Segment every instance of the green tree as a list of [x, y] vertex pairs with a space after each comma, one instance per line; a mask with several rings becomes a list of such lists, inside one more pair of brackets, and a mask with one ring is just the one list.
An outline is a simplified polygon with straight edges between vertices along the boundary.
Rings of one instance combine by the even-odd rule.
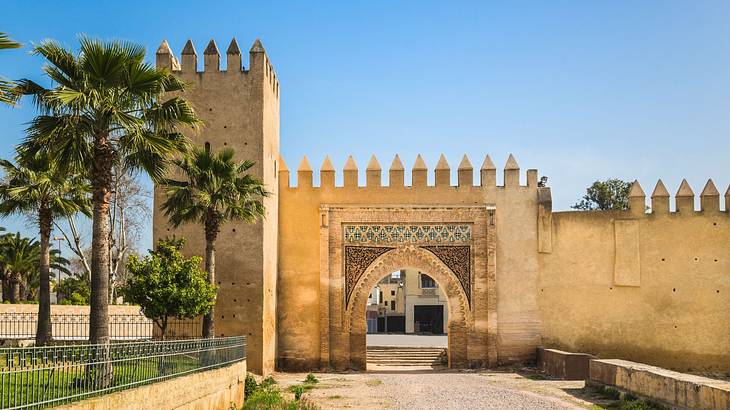
[[[17, 94], [13, 90], [14, 84], [11, 82], [0, 77], [0, 103], [10, 104], [10, 105], [14, 104], [17, 99]], [[20, 44], [12, 40], [4, 33], [0, 32], [0, 49], [7, 49], [18, 48], [22, 46]]]
[[82, 36], [78, 54], [64, 48], [54, 41], [45, 41], [34, 48], [33, 53], [44, 57], [48, 63], [44, 68], [45, 73], [54, 84], [54, 88], [47, 89], [28, 79], [19, 81], [18, 93], [32, 97], [41, 112], [30, 124], [27, 137], [21, 148], [26, 153], [46, 153], [50, 160], [63, 166], [66, 171], [80, 174], [89, 180], [92, 190], [91, 308], [89, 331], [90, 343], [109, 343], [108, 316], [109, 292], [109, 216], [114, 164], [123, 164], [127, 169], [144, 171], [155, 181], [161, 180], [169, 159], [186, 151], [188, 141], [178, 130], [179, 126], [198, 127], [199, 121], [191, 105], [180, 96], [163, 100], [168, 92], [181, 93], [187, 85], [167, 70], [159, 70], [145, 62], [145, 50], [142, 46], [118, 41], [103, 42]]
[[67, 217], [80, 212], [90, 216], [89, 195], [88, 185], [76, 175], [69, 175], [59, 169], [45, 154], [39, 154], [18, 157], [18, 166], [7, 160], [0, 160], [0, 166], [6, 176], [0, 184], [0, 215], [20, 214], [31, 215], [37, 224], [40, 236], [39, 281], [39, 309], [36, 336], [36, 346], [42, 346], [51, 340], [50, 301], [50, 268], [51, 258], [50, 241], [54, 219], [58, 217]]
[[67, 277], [58, 283], [58, 288], [57, 289], [63, 296], [60, 302], [63, 305], [88, 305], [90, 297], [90, 288], [88, 280], [85, 280], [80, 274]]
[[[210, 147], [207, 143], [204, 148], [194, 148], [188, 155], [174, 162], [184, 180], [165, 180], [167, 199], [161, 204], [161, 209], [168, 218], [171, 225], [177, 227], [184, 223], [202, 223], [204, 230], [206, 243], [205, 266], [210, 284], [215, 284], [215, 244], [222, 225], [228, 221], [236, 220], [253, 223], [264, 215], [263, 198], [269, 194], [259, 179], [246, 172], [255, 164], [250, 161], [235, 162], [233, 149], [226, 148], [217, 153], [212, 153]], [[203, 337], [212, 337], [214, 333], [214, 307], [203, 319]]]
[[208, 313], [212, 308], [217, 287], [207, 282], [207, 273], [200, 268], [201, 258], [197, 256], [187, 259], [181, 253], [184, 240], [160, 240], [155, 251], [149, 251], [149, 255], [141, 259], [136, 255], [131, 255], [127, 264], [127, 269], [131, 275], [120, 291], [127, 302], [139, 304], [144, 314], [151, 319], [160, 327], [163, 340], [165, 337], [168, 320], [173, 317], [190, 319]]
[[[0, 241], [0, 262], [9, 284], [8, 300], [12, 303], [16, 303], [24, 299], [32, 298], [36, 288], [39, 284], [39, 277], [38, 270], [41, 258], [41, 245], [33, 239], [22, 237], [19, 232], [13, 235], [4, 235]], [[50, 256], [50, 268], [67, 272], [68, 261], [58, 255], [58, 251], [53, 250]]]
[[580, 201], [572, 206], [573, 209], [582, 210], [624, 210], [628, 209], [628, 197], [631, 186], [631, 182], [624, 181], [619, 179], [610, 179], [603, 181], [595, 181], [591, 186], [587, 188], [586, 193]]

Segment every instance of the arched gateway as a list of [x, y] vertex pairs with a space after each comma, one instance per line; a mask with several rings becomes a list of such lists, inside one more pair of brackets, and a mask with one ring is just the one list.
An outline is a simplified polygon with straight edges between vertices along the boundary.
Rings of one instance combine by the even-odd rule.
[[327, 303], [322, 303], [321, 316], [327, 327], [321, 327], [321, 367], [366, 369], [366, 330], [365, 319], [366, 301], [371, 290], [383, 276], [405, 267], [427, 272], [444, 288], [449, 307], [448, 352], [449, 367], [484, 367], [496, 361], [495, 275], [490, 273], [490, 259], [495, 257], [494, 231], [494, 211], [484, 206], [446, 207], [352, 207], [322, 206], [321, 211], [321, 254], [325, 255], [321, 272], [321, 294], [327, 294]]

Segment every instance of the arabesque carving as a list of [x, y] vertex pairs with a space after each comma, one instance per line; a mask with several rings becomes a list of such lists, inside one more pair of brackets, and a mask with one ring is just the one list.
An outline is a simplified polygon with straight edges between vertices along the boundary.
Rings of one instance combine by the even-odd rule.
[[420, 247], [431, 252], [449, 268], [457, 277], [471, 305], [471, 257], [470, 246], [422, 246]]
[[345, 294], [346, 304], [348, 303], [354, 288], [363, 273], [373, 261], [383, 254], [395, 248], [390, 247], [352, 246], [351, 246], [345, 246]]

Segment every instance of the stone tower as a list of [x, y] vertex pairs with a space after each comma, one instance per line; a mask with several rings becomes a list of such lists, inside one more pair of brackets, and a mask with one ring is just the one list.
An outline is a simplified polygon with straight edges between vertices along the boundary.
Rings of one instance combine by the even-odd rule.
[[[234, 38], [226, 50], [226, 66], [224, 70], [220, 67], [220, 52], [214, 40], [209, 42], [203, 53], [204, 71], [198, 71], [198, 55], [192, 41], [188, 40], [182, 52], [181, 61], [175, 57], [165, 40], [156, 52], [156, 66], [172, 71], [191, 85], [185, 96], [194, 106], [204, 125], [199, 132], [188, 132], [188, 137], [197, 145], [209, 144], [214, 151], [227, 147], [235, 149], [237, 160], [247, 159], [256, 162], [250, 172], [262, 179], [271, 196], [265, 199], [266, 215], [264, 221], [251, 225], [240, 223], [227, 223], [222, 228], [217, 243], [217, 283], [219, 290], [215, 314], [215, 336], [247, 335], [247, 367], [258, 374], [267, 374], [273, 370], [276, 346], [277, 243], [278, 205], [278, 174], [280, 114], [279, 83], [271, 63], [261, 43], [257, 38], [249, 52], [249, 66], [246, 70], [242, 64], [242, 53]], [[156, 188], [153, 227], [154, 241], [173, 235], [187, 239], [185, 253], [189, 255], [204, 255], [205, 244], [202, 226], [190, 224], [173, 230], [157, 207], [164, 199], [162, 190]]]

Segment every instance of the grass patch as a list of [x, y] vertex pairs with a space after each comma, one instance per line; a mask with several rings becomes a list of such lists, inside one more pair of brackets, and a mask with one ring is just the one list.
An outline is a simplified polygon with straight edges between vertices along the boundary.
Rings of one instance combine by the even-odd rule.
[[630, 393], [626, 393], [622, 394], [618, 389], [611, 387], [605, 386], [597, 390], [598, 395], [604, 399], [612, 400], [614, 401], [606, 405], [598, 405], [594, 404], [591, 409], [596, 410], [600, 409], [623, 410], [664, 410], [665, 407], [651, 401], [642, 399]]
[[258, 384], [253, 375], [248, 374], [244, 385], [245, 391], [245, 397], [243, 410], [319, 410], [319, 407], [303, 398], [304, 393], [314, 388], [314, 383], [308, 383], [292, 386], [286, 390], [294, 394], [294, 400], [287, 399], [283, 396], [276, 380], [271, 376], [267, 377]]
[[367, 386], [374, 387], [374, 386], [378, 386], [382, 384], [382, 381], [378, 379], [370, 379], [365, 382]]

